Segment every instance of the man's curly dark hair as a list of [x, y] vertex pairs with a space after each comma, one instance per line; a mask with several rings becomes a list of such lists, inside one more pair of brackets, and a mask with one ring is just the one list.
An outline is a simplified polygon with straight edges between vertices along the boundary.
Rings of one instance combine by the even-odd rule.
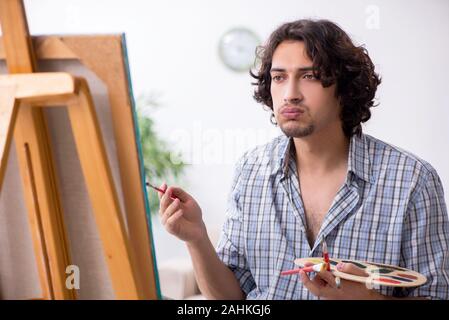
[[340, 98], [342, 109], [340, 117], [342, 121], [343, 130], [346, 136], [350, 137], [354, 134], [361, 134], [361, 123], [370, 119], [371, 115], [370, 108], [374, 106], [374, 98], [377, 87], [381, 82], [380, 77], [375, 73], [373, 64], [366, 49], [362, 46], [355, 46], [348, 35], [336, 24], [327, 20], [313, 20], [303, 19], [281, 25], [270, 36], [265, 46], [258, 47], [256, 54], [260, 64], [260, 68], [257, 73], [249, 72], [257, 80], [253, 85], [257, 86], [254, 92], [254, 99], [273, 110], [273, 103], [270, 91], [271, 83], [271, 77], [270, 72], [273, 54], [280, 43], [287, 40], [296, 40], [304, 42], [307, 54], [313, 63], [315, 77], [322, 83], [323, 87], [328, 87], [336, 83], [336, 96]]

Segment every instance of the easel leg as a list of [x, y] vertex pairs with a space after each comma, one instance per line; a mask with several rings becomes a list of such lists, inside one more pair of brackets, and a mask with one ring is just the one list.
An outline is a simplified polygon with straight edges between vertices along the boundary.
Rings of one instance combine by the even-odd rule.
[[27, 162], [28, 174], [28, 180], [31, 188], [31, 192], [34, 198], [33, 204], [35, 209], [30, 212], [28, 212], [33, 241], [33, 245], [36, 256], [38, 271], [43, 295], [43, 299], [47, 300], [51, 299], [52, 301], [55, 297], [50, 269], [49, 257], [45, 243], [45, 234], [43, 229], [41, 212], [37, 198], [36, 182], [34, 176], [34, 172], [31, 157], [29, 145], [25, 144], [23, 152], [24, 151]]
[[15, 91], [13, 86], [2, 86], [0, 89], [0, 194], [1, 190], [9, 153], [9, 147], [11, 142], [13, 129], [16, 117], [17, 111], [17, 107], [15, 97]]
[[79, 156], [88, 191], [92, 204], [97, 227], [101, 238], [110, 275], [117, 299], [137, 299], [141, 296], [137, 288], [134, 266], [132, 264], [131, 253], [118, 199], [104, 145], [102, 139], [91, 96], [85, 80], [80, 79], [78, 102], [68, 105], [68, 111]]
[[[20, 106], [14, 135], [20, 170], [24, 187], [24, 192], [33, 240], [42, 288], [44, 297], [50, 299], [75, 299], [75, 291], [66, 288], [66, 267], [71, 264], [67, 239], [59, 193], [57, 187], [53, 161], [44, 117], [41, 109], [29, 106]], [[50, 270], [51, 281], [46, 283], [47, 273], [45, 268], [47, 257]], [[30, 163], [32, 163], [33, 182], [30, 175]], [[45, 237], [41, 236], [39, 225], [41, 225]], [[45, 249], [40, 246], [45, 243]], [[51, 295], [52, 290], [55, 296]]]
[[[75, 299], [75, 290], [68, 290], [65, 285], [66, 276], [65, 272], [66, 268], [70, 263], [66, 232], [62, 218], [62, 208], [57, 187], [54, 167], [46, 123], [42, 110], [26, 106], [18, 110], [14, 133], [14, 137], [24, 189], [24, 196], [30, 219], [38, 220], [38, 216], [42, 218], [42, 228], [45, 234], [45, 246], [48, 253], [51, 283], [41, 283], [44, 296], [51, 298], [49, 287], [53, 285], [54, 299]], [[0, 20], [2, 29], [3, 39], [9, 73], [33, 73], [35, 65], [35, 61], [28, 30], [23, 3], [21, 0], [0, 0]], [[30, 220], [34, 246], [36, 248], [41, 246], [42, 242], [37, 230], [33, 225], [34, 221]], [[35, 187], [33, 192], [30, 186], [28, 163], [27, 157], [30, 158], [33, 166]], [[44, 257], [42, 251], [37, 251], [36, 255], [39, 271], [42, 271]], [[39, 203], [40, 215], [36, 211], [36, 203]], [[25, 151], [25, 145], [29, 146], [28, 157]], [[40, 273], [41, 282], [47, 276]]]

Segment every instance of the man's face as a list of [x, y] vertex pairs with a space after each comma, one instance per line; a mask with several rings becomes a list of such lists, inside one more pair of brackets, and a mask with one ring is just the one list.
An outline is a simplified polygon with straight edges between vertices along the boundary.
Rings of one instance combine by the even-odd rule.
[[329, 87], [324, 88], [319, 80], [315, 79], [312, 70], [312, 61], [306, 54], [304, 42], [300, 41], [283, 41], [276, 49], [273, 55], [271, 73], [271, 93], [273, 104], [273, 108], [276, 120], [282, 131], [289, 137], [305, 137], [321, 130], [329, 128], [337, 123], [341, 126], [341, 122], [339, 116], [341, 110], [338, 99], [335, 96], [335, 84]]

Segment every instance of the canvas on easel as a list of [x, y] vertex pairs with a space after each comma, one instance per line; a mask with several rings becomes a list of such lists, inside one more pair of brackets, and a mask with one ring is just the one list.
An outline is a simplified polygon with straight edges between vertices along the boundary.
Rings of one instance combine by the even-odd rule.
[[[125, 237], [137, 288], [135, 296], [117, 292], [114, 288], [118, 280], [110, 275], [111, 259], [118, 259], [104, 251], [105, 240], [110, 246], [115, 242], [104, 229], [110, 221], [106, 219], [109, 212], [103, 212], [101, 216], [106, 217], [104, 222], [98, 222], [98, 212], [94, 212], [92, 206], [102, 202], [98, 199], [92, 199], [85, 173], [86, 168], [81, 165], [80, 157], [90, 157], [80, 145], [87, 145], [91, 137], [88, 132], [74, 136], [73, 132], [82, 133], [82, 129], [73, 128], [77, 123], [67, 108], [51, 106], [43, 109], [42, 116], [51, 150], [50, 154], [54, 168], [56, 197], [60, 203], [62, 215], [61, 221], [67, 243], [67, 261], [80, 268], [80, 288], [76, 292], [76, 298], [89, 299], [137, 298], [148, 299], [160, 299], [151, 233], [151, 228], [142, 165], [138, 132], [127, 63], [125, 39], [123, 35], [105, 36], [63, 36], [33, 37], [31, 42], [36, 58], [35, 72], [63, 72], [84, 80], [89, 90], [103, 143], [114, 188], [117, 195], [119, 211], [122, 216]], [[0, 196], [0, 298], [9, 299], [49, 298], [43, 292], [42, 269], [48, 268], [54, 258], [45, 250], [35, 250], [41, 240], [33, 231], [51, 228], [38, 219], [30, 222], [29, 203], [40, 204], [30, 197], [30, 187], [19, 173], [26, 164], [16, 155], [24, 150], [19, 150], [15, 131], [12, 141]], [[7, 74], [7, 68], [4, 60], [0, 60], [0, 74]], [[0, 45], [0, 59], [7, 57], [5, 46]]]

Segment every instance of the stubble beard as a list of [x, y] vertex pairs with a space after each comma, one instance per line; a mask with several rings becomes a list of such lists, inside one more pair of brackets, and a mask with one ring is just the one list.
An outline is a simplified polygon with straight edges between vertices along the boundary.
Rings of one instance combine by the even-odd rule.
[[315, 128], [314, 124], [308, 124], [304, 126], [302, 126], [298, 124], [294, 125], [288, 124], [286, 124], [293, 121], [286, 121], [288, 122], [283, 124], [280, 124], [280, 128], [281, 130], [286, 136], [295, 138], [299, 138], [306, 137], [310, 135], [314, 132]]

